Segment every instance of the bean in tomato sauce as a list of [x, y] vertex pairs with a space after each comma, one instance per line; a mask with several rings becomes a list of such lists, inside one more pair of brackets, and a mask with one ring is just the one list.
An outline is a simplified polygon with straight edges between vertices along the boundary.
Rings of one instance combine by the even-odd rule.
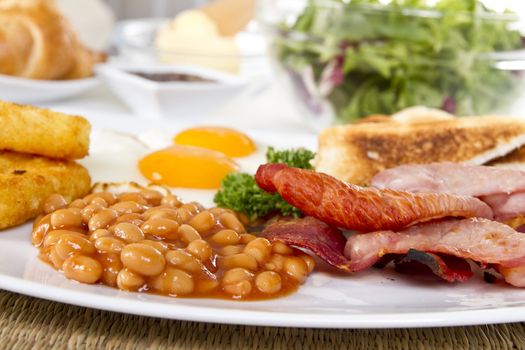
[[237, 215], [228, 209], [218, 208], [206, 209], [197, 202], [184, 203], [172, 194], [164, 195], [155, 190], [145, 189], [139, 192], [128, 192], [117, 194], [106, 192], [92, 193], [67, 205], [64, 199], [56, 195], [51, 196], [44, 207], [45, 214], [35, 220], [32, 233], [32, 243], [40, 250], [40, 258], [61, 272], [68, 278], [83, 283], [98, 283], [128, 291], [146, 292], [179, 297], [216, 298], [243, 300], [255, 300], [275, 298], [292, 293], [304, 282], [315, 266], [314, 260], [308, 255], [281, 242], [271, 242], [248, 232]]

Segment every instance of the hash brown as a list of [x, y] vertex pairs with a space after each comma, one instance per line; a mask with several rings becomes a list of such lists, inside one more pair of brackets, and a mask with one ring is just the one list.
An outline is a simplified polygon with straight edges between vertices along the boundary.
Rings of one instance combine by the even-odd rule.
[[88, 121], [82, 117], [74, 116], [26, 105], [21, 105], [13, 103], [0, 101], [0, 150], [6, 150], [32, 154], [62, 159], [77, 159], [82, 158], [88, 154], [89, 144], [89, 138], [91, 127]]
[[91, 179], [86, 169], [73, 161], [59, 160], [25, 154], [2, 151], [0, 155], [0, 229], [20, 224], [40, 214], [45, 200], [52, 194], [57, 193], [63, 195], [69, 203], [73, 199], [86, 195], [89, 191]]

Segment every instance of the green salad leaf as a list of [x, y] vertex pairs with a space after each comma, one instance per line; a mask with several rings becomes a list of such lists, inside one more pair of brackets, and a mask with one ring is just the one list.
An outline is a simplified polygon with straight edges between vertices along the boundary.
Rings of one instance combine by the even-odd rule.
[[[230, 173], [222, 181], [220, 188], [213, 198], [217, 206], [230, 209], [244, 214], [252, 221], [266, 216], [270, 214], [280, 214], [284, 216], [292, 216], [297, 217], [301, 216], [301, 212], [296, 208], [287, 203], [278, 193], [270, 194], [259, 188], [252, 175], [245, 173]], [[284, 163], [290, 166], [307, 169], [312, 169], [310, 162], [314, 157], [315, 153], [303, 148], [286, 150], [276, 150], [272, 147], [269, 147], [266, 154], [267, 163]]]
[[[348, 122], [372, 114], [392, 114], [401, 109], [416, 105], [440, 108], [459, 115], [483, 114], [492, 111], [506, 103], [517, 85], [518, 73], [495, 69], [490, 53], [524, 48], [519, 30], [512, 29], [512, 17], [511, 13], [495, 15], [478, 0], [438, 0], [432, 8], [423, 0], [393, 0], [386, 4], [379, 0], [331, 0], [332, 6], [326, 6], [326, 1], [310, 0], [304, 11], [291, 26], [283, 24], [275, 45], [278, 58], [289, 72], [295, 77], [294, 82], [303, 90], [309, 91], [303, 75], [311, 71], [317, 86], [324, 86], [325, 90], [317, 93], [329, 101], [334, 108], [339, 122]], [[309, 90], [311, 99], [316, 94]]]

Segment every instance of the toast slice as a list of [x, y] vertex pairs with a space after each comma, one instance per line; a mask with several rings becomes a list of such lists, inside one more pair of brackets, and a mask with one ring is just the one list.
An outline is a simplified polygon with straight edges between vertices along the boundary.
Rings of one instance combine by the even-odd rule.
[[500, 167], [511, 168], [525, 171], [525, 146], [523, 146], [502, 157], [497, 158], [485, 164], [488, 165]]
[[324, 130], [320, 135], [318, 152], [314, 164], [317, 171], [324, 172], [348, 182], [360, 185], [368, 185], [371, 178], [379, 171], [406, 163], [425, 163], [449, 161], [454, 162], [467, 162], [473, 164], [483, 164], [504, 156], [525, 145], [525, 121], [508, 117], [496, 116], [485, 116], [481, 117], [443, 118], [385, 119], [378, 121], [332, 127]]
[[25, 154], [2, 151], [0, 155], [0, 229], [20, 224], [41, 214], [44, 201], [52, 194], [57, 193], [62, 195], [69, 201], [85, 195], [90, 191], [90, 177], [86, 169], [73, 161], [58, 160]]
[[78, 159], [88, 155], [89, 139], [91, 127], [87, 120], [78, 116], [72, 116], [61, 113], [35, 107], [0, 101], [0, 150], [6, 150], [32, 154], [62, 159]]

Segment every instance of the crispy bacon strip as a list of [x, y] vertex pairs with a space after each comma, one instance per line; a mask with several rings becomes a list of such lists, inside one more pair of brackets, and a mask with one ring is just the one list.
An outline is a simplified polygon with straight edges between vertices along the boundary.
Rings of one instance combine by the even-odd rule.
[[446, 193], [478, 197], [492, 208], [495, 220], [506, 223], [517, 218], [525, 213], [525, 172], [519, 170], [494, 167], [490, 166], [481, 166], [447, 162], [443, 163], [419, 164], [403, 165], [382, 171], [375, 175], [371, 182], [372, 186], [382, 189], [387, 188], [395, 190], [422, 193], [420, 192]]
[[408, 164], [384, 170], [375, 175], [371, 181], [371, 186], [382, 189], [386, 188], [412, 192], [436, 192], [479, 197], [493, 194], [510, 193], [525, 191], [525, 172], [519, 170], [485, 166], [471, 165], [460, 163], [442, 162], [444, 163], [416, 164]]
[[349, 263], [348, 259], [343, 255], [346, 239], [340, 230], [332, 227], [319, 220], [312, 217], [306, 217], [301, 219], [283, 220], [277, 221], [269, 225], [263, 230], [262, 235], [271, 241], [279, 240], [287, 244], [310, 250], [320, 258], [329, 264], [341, 270], [350, 272]]
[[424, 252], [414, 249], [410, 249], [406, 256], [396, 260], [395, 263], [396, 271], [402, 273], [413, 274], [416, 272], [420, 271], [420, 267], [424, 267], [428, 269], [437, 276], [448, 282], [463, 282], [469, 279], [473, 274], [473, 273], [467, 261], [450, 255], [440, 255], [428, 252]]
[[451, 219], [416, 225], [398, 232], [390, 231], [382, 231], [366, 234], [357, 234], [350, 237], [347, 242], [345, 249], [345, 256], [350, 259], [350, 266], [352, 270], [357, 271], [363, 270], [373, 265], [385, 254], [405, 254], [411, 249], [416, 249], [421, 251], [446, 254], [465, 259], [471, 259], [484, 265], [491, 264], [496, 264], [501, 267], [510, 268], [525, 265], [525, 235], [512, 229], [508, 226], [497, 222], [478, 218], [470, 218], [461, 220]]
[[278, 192], [287, 202], [300, 209], [304, 214], [315, 217], [333, 226], [364, 232], [368, 232], [380, 230], [397, 230], [416, 223], [444, 217], [477, 217], [492, 218], [492, 211], [485, 203], [472, 197], [464, 197], [447, 194], [427, 193], [415, 194], [391, 190], [381, 190], [374, 188], [364, 188], [346, 183], [325, 174], [307, 170], [289, 167], [283, 164], [266, 164], [260, 166], [255, 177], [258, 184], [263, 190], [270, 192]]

